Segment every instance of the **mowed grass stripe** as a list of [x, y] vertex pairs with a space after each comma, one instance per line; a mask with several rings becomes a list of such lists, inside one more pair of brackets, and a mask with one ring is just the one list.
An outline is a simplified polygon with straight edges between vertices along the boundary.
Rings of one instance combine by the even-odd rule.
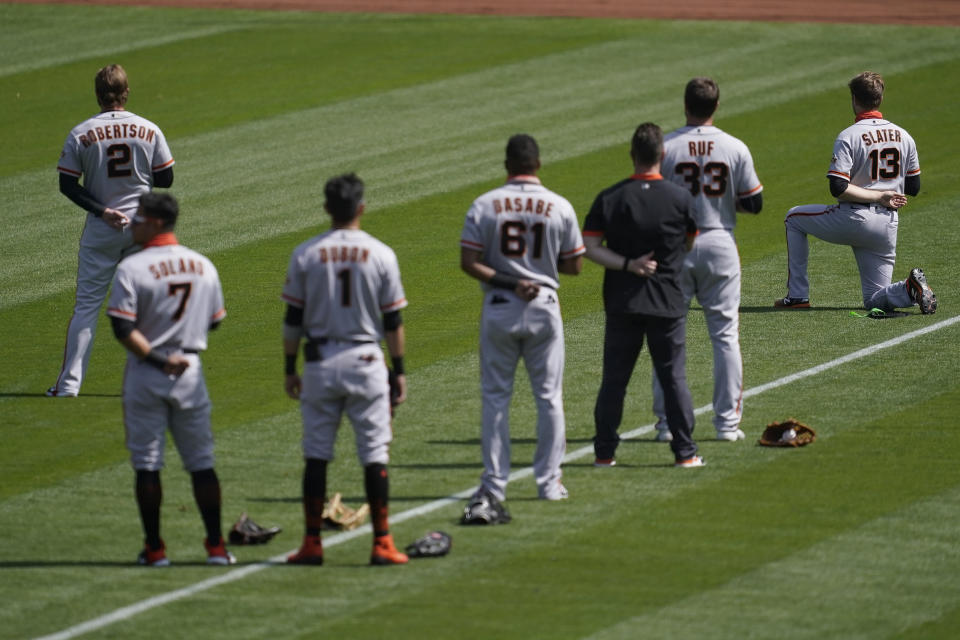
[[[662, 51], [663, 61], [654, 69], [616, 63], [678, 27], [658, 26], [653, 35], [600, 44], [436, 81], [291, 113], [171, 141], [178, 162], [176, 189], [185, 207], [205, 213], [190, 229], [191, 245], [202, 252], [215, 252], [312, 226], [318, 187], [324, 176], [352, 168], [368, 180], [371, 212], [499, 176], [503, 170], [489, 159], [498, 155], [504, 138], [520, 129], [532, 132], [542, 141], [545, 162], [554, 162], [623, 143], [635, 121], [648, 118], [669, 126], [680, 124], [677, 106], [677, 79], [691, 74], [691, 64], [679, 52]], [[724, 82], [725, 94], [733, 95], [727, 117], [781, 104], [842, 84], [850, 67], [872, 61], [868, 54], [850, 59], [848, 67], [827, 66], [831, 52], [803, 47], [809, 33], [785, 30], [781, 35], [735, 48], [719, 38], [705, 43], [714, 74]], [[79, 225], [70, 205], [50, 185], [52, 171], [38, 171], [0, 180], [21, 210], [62, 211], [64, 216], [26, 218], [0, 240], [0, 251], [14, 257], [0, 265], [0, 284], [22, 282], [39, 264], [51, 276], [40, 286], [21, 291], [13, 286], [1, 287], [0, 309], [72, 287], [73, 254], [52, 250], [52, 243], [76, 233]], [[942, 32], [933, 30], [920, 51], [897, 59], [890, 67], [900, 71], [956, 56]], [[805, 52], [787, 71], [759, 82], [750, 61], [781, 58], [798, 48]], [[839, 71], [823, 73], [824, 66]]]
[[[283, 563], [287, 554], [296, 550], [292, 549], [262, 562], [235, 569], [224, 575], [219, 575], [179, 589], [158, 595], [128, 606], [54, 634], [44, 636], [39, 640], [64, 640], [85, 634], [133, 617], [150, 610], [228, 583], [244, 579], [277, 563]], [[744, 397], [752, 397], [859, 359], [960, 322], [959, 315], [891, 340], [877, 344], [807, 370], [795, 373], [746, 391]], [[457, 503], [473, 493], [475, 485], [444, 498], [397, 513], [391, 520], [395, 526]], [[353, 531], [329, 536], [325, 540], [325, 547], [332, 548], [359, 537], [369, 535], [369, 525]], [[647, 616], [639, 620], [621, 624], [598, 637], [628, 637], [639, 623], [647, 624]], [[829, 566], [836, 566], [836, 555], [859, 563], [862, 559], [842, 548], [823, 560]], [[592, 446], [577, 449], [565, 455], [565, 464], [592, 456]], [[621, 433], [622, 439], [627, 440], [649, 433], [653, 424]], [[527, 467], [511, 472], [510, 482], [530, 477], [533, 468]], [[796, 575], [779, 567], [774, 567], [769, 570], [777, 576], [794, 580]], [[817, 555], [815, 551], [803, 550], [803, 571], [817, 573], [806, 560], [807, 554]], [[900, 553], [897, 568], [909, 566], [917, 558], [907, 559]], [[927, 559], [932, 550], [927, 546], [913, 555]], [[960, 490], [954, 492], [953, 507], [960, 512]], [[696, 415], [702, 415], [712, 410], [711, 404], [696, 409]], [[656, 615], [659, 619], [675, 620], [675, 617]], [[682, 602], [675, 605], [680, 610], [689, 603]], [[712, 597], [712, 591], [697, 597], [702, 598]], [[857, 537], [844, 534], [843, 538], [849, 541]], [[819, 635], [808, 636], [805, 629], [803, 635], [795, 637], [819, 637]], [[874, 532], [867, 534], [876, 539], [880, 535]], [[960, 552], [954, 554], [960, 563]], [[766, 575], [766, 569], [759, 573]]]

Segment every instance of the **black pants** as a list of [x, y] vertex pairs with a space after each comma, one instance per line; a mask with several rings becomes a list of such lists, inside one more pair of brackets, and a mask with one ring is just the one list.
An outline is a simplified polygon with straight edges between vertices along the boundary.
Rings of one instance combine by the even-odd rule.
[[605, 331], [602, 380], [594, 412], [596, 433], [594, 443], [596, 457], [602, 459], [613, 458], [620, 439], [617, 431], [621, 423], [626, 390], [646, 336], [654, 367], [663, 389], [667, 422], [673, 437], [671, 447], [677, 460], [692, 457], [698, 450], [692, 438], [694, 419], [691, 395], [686, 381], [685, 366], [685, 317], [668, 318], [626, 313], [607, 313]]

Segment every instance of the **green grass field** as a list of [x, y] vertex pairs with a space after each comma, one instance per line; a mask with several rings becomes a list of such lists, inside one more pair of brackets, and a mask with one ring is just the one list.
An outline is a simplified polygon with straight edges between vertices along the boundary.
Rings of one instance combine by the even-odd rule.
[[[955, 638], [960, 615], [960, 434], [956, 431], [960, 392], [959, 264], [956, 104], [960, 101], [960, 30], [944, 28], [245, 12], [0, 4], [0, 280], [0, 638], [70, 637], [125, 638], [766, 638]], [[593, 469], [589, 453], [593, 404], [599, 381], [603, 319], [596, 265], [561, 283], [568, 347], [565, 391], [570, 459], [563, 478], [572, 498], [564, 503], [539, 502], [529, 474], [536, 416], [522, 371], [512, 413], [515, 479], [507, 499], [515, 521], [507, 527], [459, 528], [460, 494], [476, 485], [480, 472], [478, 355], [479, 288], [457, 269], [462, 216], [474, 197], [502, 180], [502, 150], [508, 135], [524, 130], [540, 140], [544, 183], [568, 197], [583, 217], [598, 190], [629, 174], [628, 139], [637, 123], [651, 119], [667, 129], [682, 125], [682, 87], [694, 74], [715, 76], [722, 92], [717, 124], [750, 144], [764, 188], [764, 212], [742, 219], [737, 232], [743, 269], [744, 443], [710, 441], [711, 349], [699, 308], [689, 316], [688, 369], [707, 468], [678, 472], [666, 447], [650, 441], [649, 365], [641, 357], [628, 401], [618, 468]], [[73, 291], [82, 214], [57, 192], [55, 162], [68, 129], [97, 110], [91, 84], [96, 68], [122, 62], [132, 78], [129, 108], [163, 127], [177, 160], [174, 189], [182, 207], [179, 238], [212, 258], [221, 271], [229, 315], [204, 358], [211, 393], [226, 525], [242, 512], [285, 529], [269, 546], [236, 548], [241, 564], [226, 570], [204, 566], [203, 533], [185, 474], [171, 449], [164, 477], [163, 533], [174, 567], [165, 571], [133, 567], [142, 539], [125, 449], [119, 395], [124, 354], [103, 321], [80, 399], [54, 401], [41, 396], [57, 375]], [[355, 169], [369, 184], [364, 227], [395, 248], [405, 277], [410, 398], [396, 418], [391, 470], [395, 538], [404, 544], [430, 529], [446, 529], [455, 539], [451, 556], [388, 569], [368, 568], [369, 533], [328, 537], [327, 564], [318, 570], [269, 563], [298, 545], [301, 536], [299, 410], [282, 392], [280, 291], [290, 250], [327, 224], [320, 212], [322, 183], [332, 174]], [[922, 265], [941, 303], [936, 315], [877, 321], [850, 316], [860, 305], [859, 281], [850, 249], [814, 241], [811, 246], [812, 311], [771, 313], [771, 301], [786, 292], [782, 216], [790, 206], [827, 200], [826, 171], [834, 135], [852, 120], [846, 81], [865, 68], [884, 73], [888, 95], [882, 111], [915, 135], [923, 169], [923, 192], [902, 212], [896, 278]], [[769, 450], [753, 445], [767, 421], [797, 416], [818, 430], [818, 442], [802, 450]], [[329, 485], [355, 507], [363, 500], [362, 478], [346, 425]], [[857, 358], [810, 371], [861, 350]]]

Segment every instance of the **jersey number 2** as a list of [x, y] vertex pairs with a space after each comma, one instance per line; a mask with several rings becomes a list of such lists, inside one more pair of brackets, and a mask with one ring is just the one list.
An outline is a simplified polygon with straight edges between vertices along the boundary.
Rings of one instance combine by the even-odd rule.
[[132, 171], [128, 166], [131, 159], [131, 151], [129, 145], [125, 144], [114, 144], [107, 147], [107, 154], [110, 158], [107, 163], [107, 173], [109, 178], [126, 177], [132, 176]]

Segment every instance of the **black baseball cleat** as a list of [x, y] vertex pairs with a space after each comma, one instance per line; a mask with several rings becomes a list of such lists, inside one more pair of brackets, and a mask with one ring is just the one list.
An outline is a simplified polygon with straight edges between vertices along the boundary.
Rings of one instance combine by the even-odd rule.
[[466, 525], [506, 524], [510, 522], [512, 518], [504, 506], [488, 491], [481, 489], [471, 498], [469, 503], [465, 508], [460, 523]]
[[809, 298], [798, 298], [784, 297], [774, 301], [774, 307], [778, 309], [806, 309], [810, 308]]
[[922, 314], [934, 314], [937, 308], [937, 300], [936, 296], [930, 288], [927, 283], [923, 270], [919, 268], [913, 268], [905, 283], [909, 294], [912, 301], [920, 307]]

